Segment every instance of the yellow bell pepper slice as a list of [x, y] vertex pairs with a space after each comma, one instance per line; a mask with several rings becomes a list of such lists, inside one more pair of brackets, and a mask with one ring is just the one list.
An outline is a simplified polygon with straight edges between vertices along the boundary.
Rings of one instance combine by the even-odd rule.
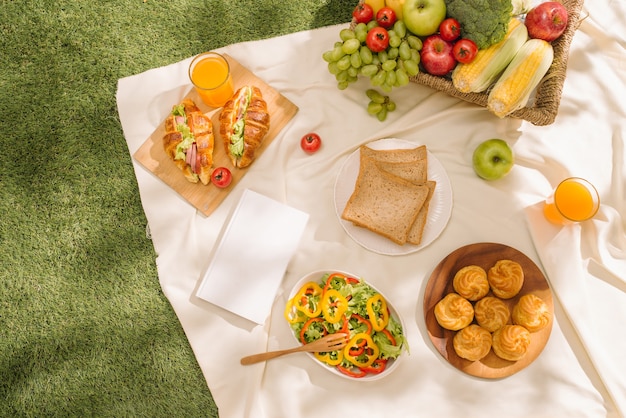
[[284, 315], [287, 321], [292, 324], [299, 322], [303, 322], [307, 318], [302, 311], [298, 310], [294, 305], [294, 298], [288, 300], [285, 308]]
[[331, 366], [335, 366], [340, 364], [343, 360], [344, 356], [343, 354], [343, 350], [339, 350], [335, 351], [327, 352], [323, 353], [319, 352], [315, 352], [314, 355], [317, 359]]
[[[371, 336], [365, 333], [358, 333], [352, 337], [349, 342], [344, 348], [343, 353], [344, 358], [357, 367], [363, 368], [371, 366], [378, 357], [380, 352], [378, 347], [373, 341]], [[350, 349], [361, 352], [358, 356], [353, 356]], [[363, 346], [362, 341], [365, 341], [364, 350], [362, 351], [358, 349]]]
[[323, 292], [321, 287], [316, 282], [309, 282], [303, 285], [294, 298], [294, 306], [308, 317], [316, 317], [320, 315], [322, 307], [319, 299]]
[[381, 331], [387, 326], [389, 319], [389, 313], [387, 305], [385, 300], [381, 294], [376, 294], [368, 299], [366, 303], [366, 309], [372, 326], [375, 331]]
[[321, 305], [322, 315], [326, 321], [333, 324], [339, 322], [342, 318], [348, 307], [348, 300], [335, 289], [327, 289], [324, 293], [322, 298]]

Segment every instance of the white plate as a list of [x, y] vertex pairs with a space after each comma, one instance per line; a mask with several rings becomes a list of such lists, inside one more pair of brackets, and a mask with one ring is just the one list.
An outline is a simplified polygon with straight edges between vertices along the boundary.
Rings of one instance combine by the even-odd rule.
[[[351, 222], [341, 218], [344, 209], [355, 187], [360, 165], [360, 152], [358, 148], [347, 159], [338, 173], [334, 190], [335, 208], [340, 223], [349, 236], [366, 249], [384, 255], [402, 255], [415, 252], [425, 247], [434, 241], [442, 232], [450, 219], [453, 201], [451, 184], [444, 167], [432, 153], [428, 150], [428, 179], [436, 182], [436, 188], [429, 205], [428, 218], [420, 245], [405, 244], [399, 245], [388, 239], [365, 228], [356, 226]], [[389, 138], [375, 141], [366, 145], [371, 148], [377, 150], [400, 149], [410, 149], [419, 146], [414, 143], [399, 139]]]
[[[330, 273], [338, 273], [361, 280], [367, 284], [376, 291], [385, 299], [391, 315], [402, 327], [404, 335], [405, 341], [408, 341], [406, 333], [406, 328], [404, 323], [387, 297], [374, 286], [360, 277], [351, 273], [339, 270], [318, 270], [310, 273], [301, 278], [294, 286], [289, 296], [289, 299], [293, 298], [300, 288], [305, 284], [311, 281], [318, 283], [325, 274]], [[385, 370], [378, 374], [372, 374], [359, 378], [350, 377], [342, 373], [332, 366], [326, 364], [316, 359], [313, 353], [306, 353], [316, 364], [334, 374], [350, 380], [363, 381], [370, 381], [377, 380], [389, 375], [398, 367], [400, 359], [405, 355], [406, 345], [402, 353], [398, 358], [389, 360]], [[300, 341], [290, 328], [292, 335], [297, 343], [301, 345]]]

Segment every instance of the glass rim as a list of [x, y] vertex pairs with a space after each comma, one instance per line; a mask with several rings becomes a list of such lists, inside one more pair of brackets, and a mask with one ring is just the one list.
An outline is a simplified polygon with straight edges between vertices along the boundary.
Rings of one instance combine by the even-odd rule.
[[[190, 80], [194, 87], [204, 90], [214, 90], [218, 89], [228, 82], [230, 74], [230, 65], [228, 61], [225, 56], [217, 52], [212, 51], [208, 51], [199, 54], [194, 57], [191, 62], [188, 68], [188, 76]], [[216, 56], [222, 60], [226, 64], [227, 70], [227, 75], [221, 83], [216, 86], [212, 87], [205, 87], [198, 84], [193, 80], [192, 75], [192, 71], [196, 64], [208, 56]]]
[[[581, 177], [568, 177], [560, 182], [555, 189], [554, 194], [554, 205], [559, 214], [569, 221], [576, 222], [582, 222], [590, 219], [594, 217], [597, 213], [599, 209], [600, 205], [600, 197], [598, 192], [596, 188], [592, 183], [585, 179]], [[584, 219], [576, 219], [568, 216], [559, 208], [558, 201], [556, 197], [558, 191], [561, 185], [567, 182], [573, 182], [571, 181], [581, 184], [586, 188], [594, 202], [594, 210], [589, 216]]]

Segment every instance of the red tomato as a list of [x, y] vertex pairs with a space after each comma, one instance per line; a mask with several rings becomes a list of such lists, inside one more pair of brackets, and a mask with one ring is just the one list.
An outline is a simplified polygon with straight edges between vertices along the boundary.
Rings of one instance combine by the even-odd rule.
[[389, 43], [389, 35], [386, 29], [380, 26], [378, 26], [369, 30], [366, 39], [366, 44], [369, 49], [373, 52], [379, 52], [383, 51], [388, 47]]
[[214, 185], [219, 188], [224, 188], [229, 186], [232, 180], [232, 174], [228, 168], [224, 167], [218, 167], [213, 171], [211, 176], [211, 180]]
[[376, 15], [376, 19], [379, 25], [387, 29], [393, 26], [397, 19], [395, 11], [389, 7], [384, 7], [378, 10]]
[[302, 137], [300, 144], [302, 149], [307, 153], [311, 154], [317, 151], [321, 146], [321, 139], [319, 135], [315, 133], [308, 133]]
[[441, 23], [439, 27], [439, 31], [440, 35], [444, 40], [449, 41], [453, 41], [457, 39], [460, 35], [461, 27], [460, 23], [454, 18], [445, 18]]
[[374, 13], [373, 9], [370, 5], [366, 3], [362, 3], [357, 5], [353, 11], [352, 15], [356, 22], [357, 23], [367, 23], [374, 19]]
[[476, 56], [478, 50], [477, 46], [473, 41], [469, 39], [464, 38], [457, 41], [454, 45], [453, 50], [453, 54], [456, 60], [461, 63], [466, 64], [472, 62]]

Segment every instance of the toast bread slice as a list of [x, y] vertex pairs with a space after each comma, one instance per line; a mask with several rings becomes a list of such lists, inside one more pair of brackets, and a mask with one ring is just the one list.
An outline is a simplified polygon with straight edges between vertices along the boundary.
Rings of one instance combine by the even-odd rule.
[[419, 245], [422, 240], [423, 234], [427, 221], [428, 217], [429, 205], [435, 190], [436, 186], [436, 182], [431, 180], [427, 180], [425, 184], [429, 188], [429, 192], [426, 200], [422, 206], [415, 221], [414, 222], [410, 230], [407, 238], [407, 242], [414, 245]]
[[425, 183], [428, 179], [427, 176], [427, 159], [425, 158], [413, 161], [395, 162], [381, 161], [377, 161], [377, 166], [384, 171], [388, 172], [417, 184]]
[[410, 181], [416, 184], [424, 184], [428, 186], [429, 192], [426, 200], [422, 206], [415, 221], [412, 226], [407, 237], [407, 243], [417, 245], [421, 243], [428, 216], [429, 204], [436, 187], [436, 182], [428, 180], [428, 163], [426, 146], [423, 145], [416, 148], [410, 149], [374, 150], [365, 146], [360, 147], [361, 153], [375, 159], [379, 168], [385, 171]]
[[429, 188], [424, 184], [417, 184], [380, 169], [373, 159], [361, 153], [360, 162], [360, 167], [354, 190], [347, 203], [341, 217], [359, 226], [386, 237], [399, 245], [404, 245], [407, 241], [410, 230], [429, 194]]
[[371, 148], [366, 145], [362, 145], [360, 148], [360, 154], [371, 158], [380, 162], [410, 162], [425, 159], [427, 158], [427, 149], [425, 145], [422, 145], [415, 148], [403, 149], [398, 149], [376, 150]]

